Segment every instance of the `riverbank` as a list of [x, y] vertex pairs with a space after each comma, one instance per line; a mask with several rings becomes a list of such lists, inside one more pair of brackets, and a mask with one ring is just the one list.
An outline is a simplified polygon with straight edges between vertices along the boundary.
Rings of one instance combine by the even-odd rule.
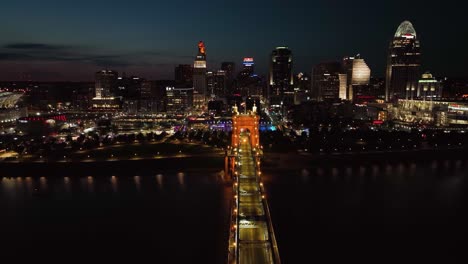
[[8, 162], [0, 163], [0, 176], [30, 176], [34, 175], [51, 176], [58, 175], [62, 176], [75, 175], [82, 175], [87, 172], [102, 175], [118, 175], [131, 173], [135, 175], [142, 174], [155, 173], [184, 171], [185, 172], [192, 171], [215, 172], [223, 170], [224, 166], [224, 156], [210, 156], [173, 157], [154, 159], [139, 159], [129, 160], [107, 161], [71, 162], [30, 162], [26, 163], [18, 162]]
[[[23, 162], [13, 161], [0, 163], [0, 176], [7, 176], [51, 175], [82, 175], [92, 171], [99, 174], [112, 175], [118, 175], [123, 173], [142, 174], [152, 173], [156, 174], [165, 171], [203, 172], [204, 173], [219, 172], [224, 170], [224, 156], [221, 152], [211, 154], [206, 152], [193, 154], [183, 153], [178, 153], [171, 156], [147, 157], [133, 157], [126, 159], [97, 159], [49, 161], [45, 160]], [[407, 162], [418, 162], [431, 161], [435, 159], [452, 160], [464, 158], [468, 153], [468, 149], [460, 149], [412, 150], [385, 152], [380, 151], [353, 153], [315, 154], [294, 152], [288, 153], [265, 153], [262, 163], [262, 170], [283, 170], [308, 168], [320, 165], [333, 166], [337, 164], [355, 166], [358, 159], [360, 164], [365, 164]]]
[[437, 159], [458, 159], [466, 157], [468, 153], [468, 149], [458, 148], [456, 149], [442, 149], [420, 150], [384, 151], [377, 151], [345, 153], [323, 154], [297, 153], [265, 153], [263, 163], [263, 167], [271, 169], [300, 169], [324, 164], [328, 165], [341, 164], [353, 165], [356, 164], [356, 160], [359, 159], [359, 164], [366, 164], [379, 162], [383, 163], [406, 162], [422, 162]]

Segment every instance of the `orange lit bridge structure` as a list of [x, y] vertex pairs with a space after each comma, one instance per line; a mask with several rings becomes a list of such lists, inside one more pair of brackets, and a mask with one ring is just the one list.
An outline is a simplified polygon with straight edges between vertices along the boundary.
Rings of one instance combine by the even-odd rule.
[[226, 154], [225, 163], [225, 172], [233, 177], [233, 203], [231, 215], [228, 262], [229, 264], [236, 263], [240, 264], [247, 263], [280, 263], [279, 253], [274, 233], [273, 227], [261, 177], [260, 163], [263, 153], [262, 148], [259, 143], [259, 117], [256, 113], [256, 107], [254, 106], [253, 110], [246, 114], [239, 114], [234, 106], [232, 142]]

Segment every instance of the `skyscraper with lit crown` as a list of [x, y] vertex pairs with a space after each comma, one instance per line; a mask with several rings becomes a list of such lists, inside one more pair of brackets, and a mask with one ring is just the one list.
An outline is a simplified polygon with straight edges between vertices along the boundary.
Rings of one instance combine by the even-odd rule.
[[388, 54], [386, 76], [386, 100], [388, 101], [394, 98], [407, 98], [418, 89], [418, 80], [420, 76], [420, 43], [413, 25], [408, 21], [404, 21], [399, 26], [390, 45]]
[[193, 71], [193, 86], [195, 93], [199, 95], [197, 96], [203, 97], [202, 100], [206, 102], [207, 93], [207, 89], [206, 70], [207, 66], [206, 61], [206, 51], [204, 43], [201, 40], [198, 44], [198, 53], [194, 62]]

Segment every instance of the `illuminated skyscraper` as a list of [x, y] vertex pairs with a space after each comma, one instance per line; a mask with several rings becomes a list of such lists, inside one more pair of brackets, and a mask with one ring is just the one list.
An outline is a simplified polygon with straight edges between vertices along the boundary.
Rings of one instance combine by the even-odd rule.
[[240, 78], [247, 78], [254, 74], [254, 59], [250, 57], [247, 57], [243, 59], [243, 67], [239, 75]]
[[201, 40], [198, 44], [198, 53], [194, 62], [193, 71], [193, 87], [196, 93], [204, 98], [202, 99], [206, 101], [207, 93], [206, 70], [207, 66], [206, 61], [206, 52], [204, 43]]
[[343, 79], [340, 79], [340, 99], [353, 100], [354, 93], [355, 89], [354, 88], [358, 86], [365, 86], [369, 85], [371, 74], [371, 70], [363, 59], [361, 59], [359, 54], [354, 57], [345, 57], [343, 60], [343, 67], [347, 75], [346, 80], [346, 91], [342, 91], [344, 84], [342, 83]]
[[108, 70], [103, 70], [95, 73], [95, 94], [96, 98], [105, 98], [113, 96], [113, 92], [115, 91], [117, 84], [118, 73], [116, 71]]
[[293, 62], [292, 53], [290, 49], [286, 47], [278, 47], [272, 51], [270, 58], [269, 84], [271, 93], [270, 96], [277, 96], [284, 97], [284, 92], [292, 92], [293, 86], [293, 75], [292, 70]]
[[399, 26], [390, 45], [388, 55], [386, 77], [386, 101], [390, 100], [394, 98], [408, 98], [417, 90], [420, 67], [420, 43], [413, 25], [408, 21], [404, 21]]

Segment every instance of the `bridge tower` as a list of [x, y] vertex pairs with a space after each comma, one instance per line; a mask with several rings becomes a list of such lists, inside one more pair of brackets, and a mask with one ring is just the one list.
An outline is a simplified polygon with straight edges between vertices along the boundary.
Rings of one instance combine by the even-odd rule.
[[226, 152], [225, 163], [225, 174], [226, 178], [230, 177], [234, 171], [235, 163], [235, 156], [233, 151], [239, 147], [240, 134], [243, 132], [248, 132], [250, 135], [251, 146], [260, 150], [261, 152], [259, 129], [260, 116], [257, 113], [257, 108], [254, 103], [253, 109], [244, 114], [240, 114], [237, 109], [237, 105], [233, 107], [232, 128], [232, 133], [231, 144]]
[[233, 108], [234, 112], [232, 119], [232, 133], [231, 146], [226, 150], [225, 171], [232, 177], [233, 183], [233, 197], [231, 205], [231, 217], [230, 232], [228, 246], [228, 264], [242, 264], [246, 263], [267, 264], [279, 264], [281, 263], [266, 195], [262, 180], [261, 171], [261, 158], [263, 154], [262, 148], [259, 143], [259, 117], [256, 111], [255, 104], [252, 110], [239, 115], [236, 107]]

